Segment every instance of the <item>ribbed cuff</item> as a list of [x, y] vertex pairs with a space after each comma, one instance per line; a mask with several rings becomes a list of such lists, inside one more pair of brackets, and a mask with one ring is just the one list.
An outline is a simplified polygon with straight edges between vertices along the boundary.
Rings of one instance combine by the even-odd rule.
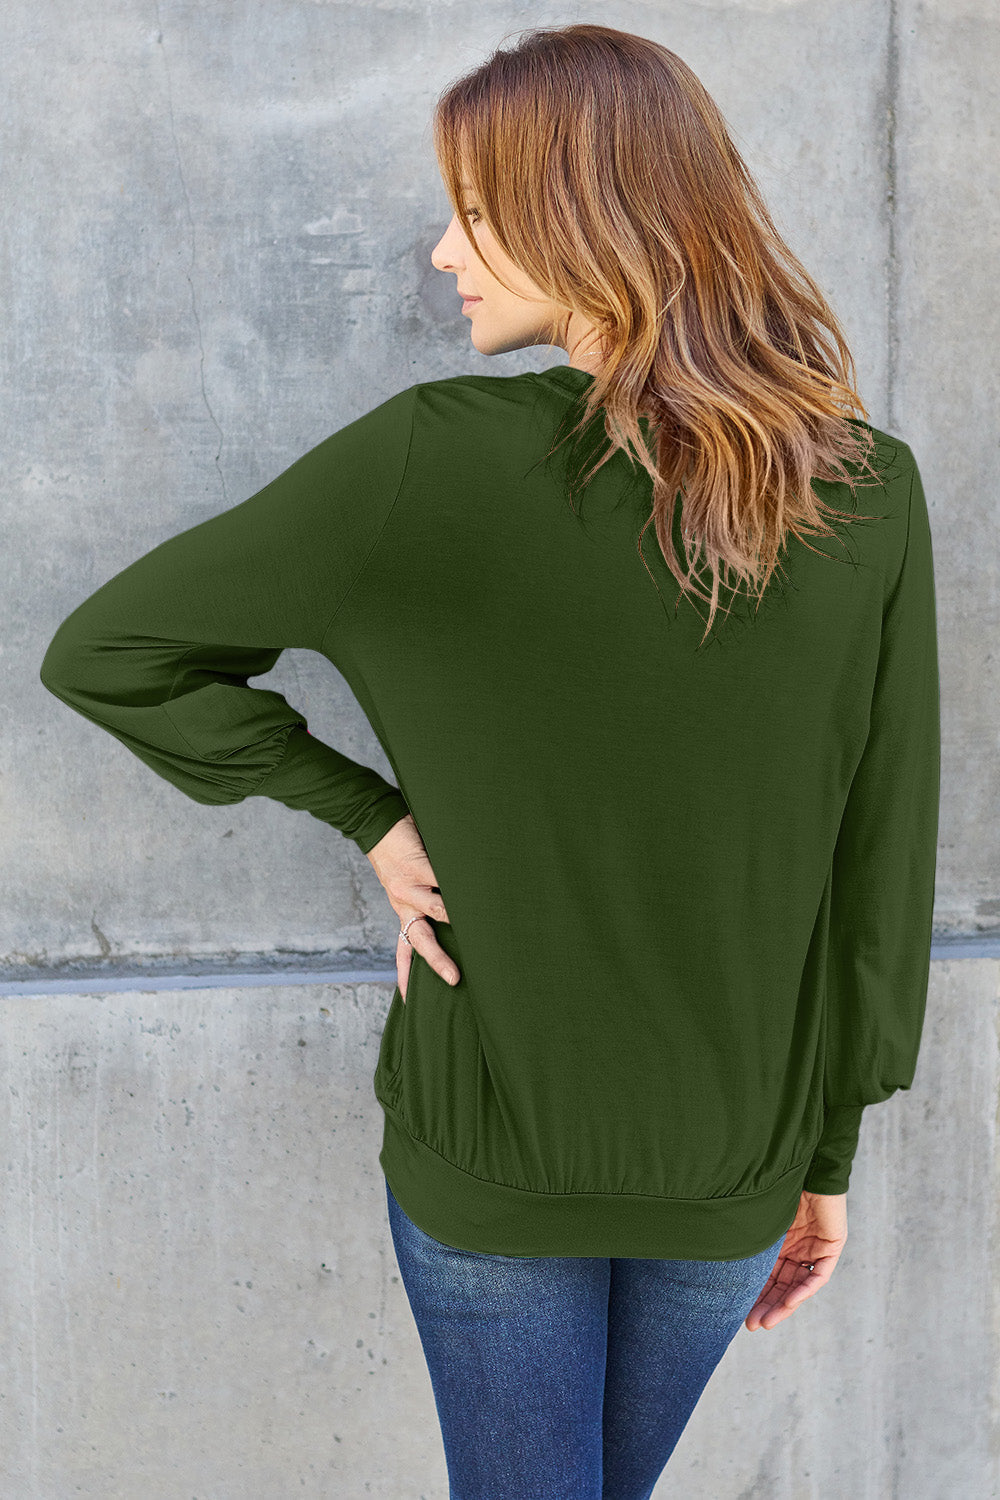
[[409, 809], [401, 793], [391, 788], [370, 810], [363, 831], [352, 837], [363, 853], [367, 854], [396, 823], [409, 814]]
[[860, 1127], [864, 1106], [839, 1106], [827, 1110], [822, 1134], [814, 1152], [810, 1166], [803, 1183], [803, 1190], [820, 1194], [838, 1195], [847, 1192], [851, 1166], [858, 1147]]
[[409, 814], [409, 808], [401, 792], [374, 770], [353, 760], [314, 736], [304, 726], [295, 726], [288, 735], [282, 757], [261, 781], [253, 795], [267, 796], [291, 808], [304, 810], [353, 840], [365, 854], [400, 820]]

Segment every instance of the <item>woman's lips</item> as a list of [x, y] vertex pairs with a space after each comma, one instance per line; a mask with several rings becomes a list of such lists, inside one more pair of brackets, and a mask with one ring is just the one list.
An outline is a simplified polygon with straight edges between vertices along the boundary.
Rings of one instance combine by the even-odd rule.
[[464, 313], [470, 308], [478, 304], [483, 299], [476, 297], [478, 298], [467, 298], [463, 300], [461, 312]]

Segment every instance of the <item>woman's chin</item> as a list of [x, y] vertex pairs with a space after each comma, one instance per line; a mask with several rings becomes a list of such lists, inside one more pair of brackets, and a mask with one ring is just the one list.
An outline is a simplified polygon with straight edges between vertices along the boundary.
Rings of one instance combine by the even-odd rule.
[[531, 340], [523, 337], [509, 335], [506, 339], [501, 336], [490, 337], [483, 331], [473, 327], [470, 331], [470, 340], [474, 348], [485, 357], [512, 352], [531, 346]]

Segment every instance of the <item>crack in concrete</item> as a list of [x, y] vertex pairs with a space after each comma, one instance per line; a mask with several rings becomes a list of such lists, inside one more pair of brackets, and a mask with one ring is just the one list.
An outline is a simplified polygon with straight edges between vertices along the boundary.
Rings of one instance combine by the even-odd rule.
[[108, 958], [112, 952], [112, 947], [106, 936], [99, 927], [96, 921], [96, 913], [92, 914], [91, 928], [94, 933], [99, 945], [102, 959]]
[[156, 22], [156, 41], [162, 50], [163, 63], [166, 87], [167, 117], [177, 165], [178, 175], [183, 194], [190, 241], [190, 260], [185, 273], [190, 292], [192, 313], [197, 335], [199, 354], [199, 373], [201, 393], [205, 409], [218, 435], [218, 446], [214, 459], [219, 476], [224, 501], [228, 506], [228, 495], [221, 460], [221, 453], [224, 442], [224, 434], [212, 408], [207, 392], [204, 369], [205, 351], [202, 327], [193, 277], [197, 250], [196, 231], [190, 196], [176, 130], [171, 72], [163, 37], [159, 0], [155, 0]]
[[357, 920], [366, 949], [370, 951], [375, 947], [375, 934], [372, 929], [371, 914], [365, 896], [359, 873], [352, 860], [348, 860], [348, 868], [351, 910]]

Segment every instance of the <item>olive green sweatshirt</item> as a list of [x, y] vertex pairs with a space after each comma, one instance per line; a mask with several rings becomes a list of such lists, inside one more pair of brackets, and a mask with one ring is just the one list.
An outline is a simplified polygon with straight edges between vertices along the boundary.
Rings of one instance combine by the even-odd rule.
[[[219, 806], [262, 795], [311, 814], [369, 851], [409, 811], [423, 839], [451, 921], [434, 927], [462, 974], [453, 988], [414, 951], [405, 1006], [397, 987], [388, 1010], [372, 1087], [384, 1114], [380, 1163], [399, 1202], [425, 1233], [463, 1249], [511, 1254], [733, 1259], [767, 1248], [792, 1224], [802, 1192], [846, 1192], [864, 1108], [912, 1085], [929, 979], [939, 792], [939, 690], [931, 532], [920, 476], [907, 443], [875, 429], [879, 484], [812, 483], [829, 505], [877, 517], [835, 523], [836, 536], [790, 539], [758, 611], [743, 589], [703, 642], [706, 610], [682, 599], [650, 526], [651, 478], [618, 451], [570, 506], [566, 447], [548, 452], [593, 376], [564, 365], [511, 377], [462, 376], [411, 385], [324, 440], [252, 497], [165, 540], [102, 585], [60, 624], [40, 666], [43, 684], [196, 802]], [[278, 692], [250, 685], [289, 647], [317, 650], [343, 674], [385, 751], [394, 783], [309, 733], [305, 717]]]

